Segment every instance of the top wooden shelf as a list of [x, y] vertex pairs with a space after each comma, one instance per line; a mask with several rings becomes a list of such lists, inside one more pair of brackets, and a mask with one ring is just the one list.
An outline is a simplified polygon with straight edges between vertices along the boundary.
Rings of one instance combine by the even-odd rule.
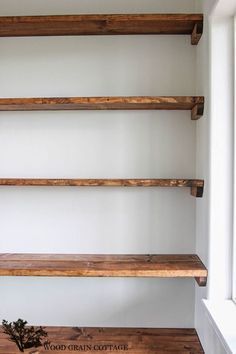
[[67, 15], [45, 16], [32, 16], [0, 17], [0, 37], [44, 36], [89, 35], [143, 35], [147, 34], [176, 35], [191, 35], [191, 44], [196, 45], [200, 40], [203, 30], [203, 14], [95, 14], [90, 15]]

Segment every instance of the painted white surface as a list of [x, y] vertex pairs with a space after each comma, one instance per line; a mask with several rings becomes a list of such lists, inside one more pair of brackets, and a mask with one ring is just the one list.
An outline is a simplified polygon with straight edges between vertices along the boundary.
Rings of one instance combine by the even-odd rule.
[[[126, 177], [179, 177], [190, 178], [195, 177], [195, 136], [196, 122], [190, 122], [190, 112], [76, 112], [9, 112], [0, 114], [0, 175], [7, 177], [81, 177], [85, 178]], [[120, 253], [195, 253], [195, 200], [187, 190], [92, 188], [4, 188], [0, 189], [1, 240], [0, 252]], [[191, 46], [189, 36], [121, 36], [117, 37], [18, 38], [0, 39], [0, 96], [139, 95], [195, 95], [195, 63], [196, 46]], [[192, 327], [194, 323], [194, 280], [152, 279], [87, 279], [5, 278], [0, 280], [0, 318], [13, 319], [22, 317], [35, 324], [62, 325]], [[0, 15], [111, 12], [193, 12], [194, 1], [98, 1], [22, 1], [0, 0]]]
[[[231, 353], [222, 340], [223, 335], [219, 336], [220, 331], [216, 329], [215, 313], [211, 313], [211, 319], [201, 299], [210, 299], [211, 302], [222, 301], [231, 297], [232, 239], [232, 207], [233, 143], [233, 76], [231, 72], [233, 63], [233, 19], [221, 19], [227, 11], [221, 14], [216, 5], [228, 5], [223, 1], [213, 4], [209, 1], [205, 5], [205, 26], [203, 39], [197, 49], [197, 90], [204, 93], [206, 101], [205, 119], [200, 120], [197, 124], [197, 174], [205, 179], [205, 189], [204, 198], [197, 202], [196, 215], [196, 250], [207, 266], [209, 273], [207, 290], [196, 288], [195, 324], [206, 354], [220, 354]], [[215, 9], [209, 13], [208, 8]], [[207, 18], [211, 13], [211, 19]]]
[[[233, 255], [232, 253], [233, 261], [233, 272], [232, 277], [233, 281], [232, 288], [232, 296], [235, 303], [236, 303], [236, 209], [235, 205], [236, 201], [236, 189], [234, 186], [234, 191], [233, 192], [234, 194], [233, 199], [234, 197], [233, 218]], [[236, 68], [236, 15], [234, 18], [234, 68]], [[234, 181], [234, 185], [235, 187], [236, 185], [236, 142], [234, 138], [234, 167], [233, 165], [234, 171], [233, 175]], [[236, 70], [234, 70], [234, 100], [234, 121], [236, 117]], [[236, 137], [236, 124], [234, 124], [234, 137]]]
[[214, 11], [214, 16], [223, 17], [230, 16], [230, 17], [235, 15], [236, 11], [236, 4], [234, 0], [227, 0], [221, 1], [223, 0], [218, 0], [218, 2], [216, 4]]
[[174, 2], [170, 0], [145, 0], [145, 4], [143, 0], [94, 0], [90, 3], [86, 0], [42, 0], [33, 2], [29, 0], [21, 0], [20, 2], [17, 0], [0, 0], [1, 8], [1, 15], [7, 16], [16, 15], [36, 15], [53, 14], [98, 13], [151, 13], [155, 12], [160, 13], [190, 13], [194, 11], [195, 0], [179, 0]]
[[236, 308], [235, 304], [232, 300], [216, 301], [205, 300], [204, 303], [206, 309], [210, 320], [212, 325], [221, 341], [224, 344], [226, 352], [234, 354], [236, 353], [236, 333], [235, 329], [236, 317]]
[[[211, 108], [210, 139], [211, 144], [210, 151], [210, 186], [211, 190], [210, 195], [209, 242], [209, 267], [211, 274], [209, 281], [209, 299], [222, 299], [230, 297], [232, 293], [231, 285], [232, 279], [231, 275], [232, 265], [233, 207], [233, 129], [234, 125], [233, 116], [233, 77], [232, 73], [233, 63], [233, 19], [212, 21], [211, 40], [212, 55], [211, 80]], [[219, 274], [226, 274], [219, 281]], [[220, 46], [223, 55], [218, 55]], [[224, 117], [224, 121], [222, 123], [222, 117]]]
[[204, 349], [205, 354], [232, 354], [228, 349], [223, 340], [222, 335], [216, 326], [215, 318], [213, 321], [212, 315], [214, 314], [208, 312], [201, 298], [199, 291], [196, 295], [197, 309], [197, 313], [196, 320], [198, 334]]

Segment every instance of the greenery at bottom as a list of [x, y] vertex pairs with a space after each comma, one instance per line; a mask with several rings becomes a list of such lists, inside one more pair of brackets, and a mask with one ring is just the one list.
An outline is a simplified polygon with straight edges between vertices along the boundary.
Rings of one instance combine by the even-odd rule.
[[24, 353], [24, 349], [32, 348], [36, 348], [43, 345], [42, 343], [43, 339], [43, 338], [47, 337], [47, 333], [45, 331], [43, 327], [39, 327], [27, 326], [28, 322], [21, 319], [16, 320], [18, 321], [13, 322], [9, 322], [5, 320], [2, 321], [3, 332], [9, 336], [10, 338], [9, 340], [15, 343], [20, 351]]

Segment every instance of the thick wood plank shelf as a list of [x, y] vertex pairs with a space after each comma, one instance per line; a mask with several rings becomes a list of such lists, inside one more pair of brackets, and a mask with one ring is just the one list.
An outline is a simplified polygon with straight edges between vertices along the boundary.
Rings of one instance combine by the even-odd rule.
[[66, 254], [0, 254], [0, 276], [43, 276], [90, 277], [190, 277], [194, 277], [200, 286], [205, 286], [207, 279], [207, 270], [197, 255], [88, 255]]
[[199, 42], [203, 29], [203, 14], [111, 14], [94, 14], [92, 15], [67, 15], [45, 16], [28, 16], [6, 17], [0, 17], [0, 37], [40, 36], [55, 36], [78, 35], [131, 35], [135, 34], [144, 35], [144, 34], [191, 35], [191, 42], [194, 46]]
[[33, 98], [0, 98], [0, 111], [33, 111], [56, 110], [191, 110], [192, 114], [192, 119], [198, 119], [203, 114], [204, 108], [204, 97], [198, 96], [132, 96], [130, 97], [57, 97], [39, 98], [41, 97]]
[[[117, 353], [126, 352], [132, 354], [168, 354], [172, 353], [179, 354], [204, 354], [202, 347], [195, 329], [175, 329], [131, 328], [90, 328], [68, 327], [44, 327], [49, 337], [45, 338], [50, 344], [46, 344], [36, 349], [32, 348], [30, 352], [40, 354], [63, 353], [68, 354], [72, 352], [81, 352], [92, 353], [96, 352]], [[7, 336], [0, 331], [0, 354], [18, 354], [19, 352], [14, 342], [10, 342]], [[58, 350], [54, 347], [58, 345]]]
[[0, 178], [0, 186], [67, 186], [90, 187], [101, 187], [105, 186], [110, 187], [181, 187], [189, 187], [191, 191], [191, 195], [198, 197], [202, 197], [203, 194], [204, 182], [203, 180], [193, 179], [43, 179], [11, 178]]

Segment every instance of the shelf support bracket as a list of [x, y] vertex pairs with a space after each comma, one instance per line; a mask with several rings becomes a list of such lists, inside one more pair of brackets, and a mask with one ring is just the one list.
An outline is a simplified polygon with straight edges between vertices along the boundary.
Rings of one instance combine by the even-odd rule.
[[191, 189], [191, 195], [195, 197], [201, 198], [203, 195], [203, 187], [197, 186], [192, 186]]
[[205, 287], [207, 284], [207, 277], [195, 277], [195, 279], [197, 283], [200, 287]]
[[198, 23], [195, 23], [191, 36], [191, 44], [193, 45], [197, 45], [202, 35], [203, 31], [203, 25]]
[[197, 120], [203, 115], [204, 111], [204, 104], [202, 103], [198, 103], [200, 104], [197, 104], [192, 108], [191, 113], [191, 120]]

